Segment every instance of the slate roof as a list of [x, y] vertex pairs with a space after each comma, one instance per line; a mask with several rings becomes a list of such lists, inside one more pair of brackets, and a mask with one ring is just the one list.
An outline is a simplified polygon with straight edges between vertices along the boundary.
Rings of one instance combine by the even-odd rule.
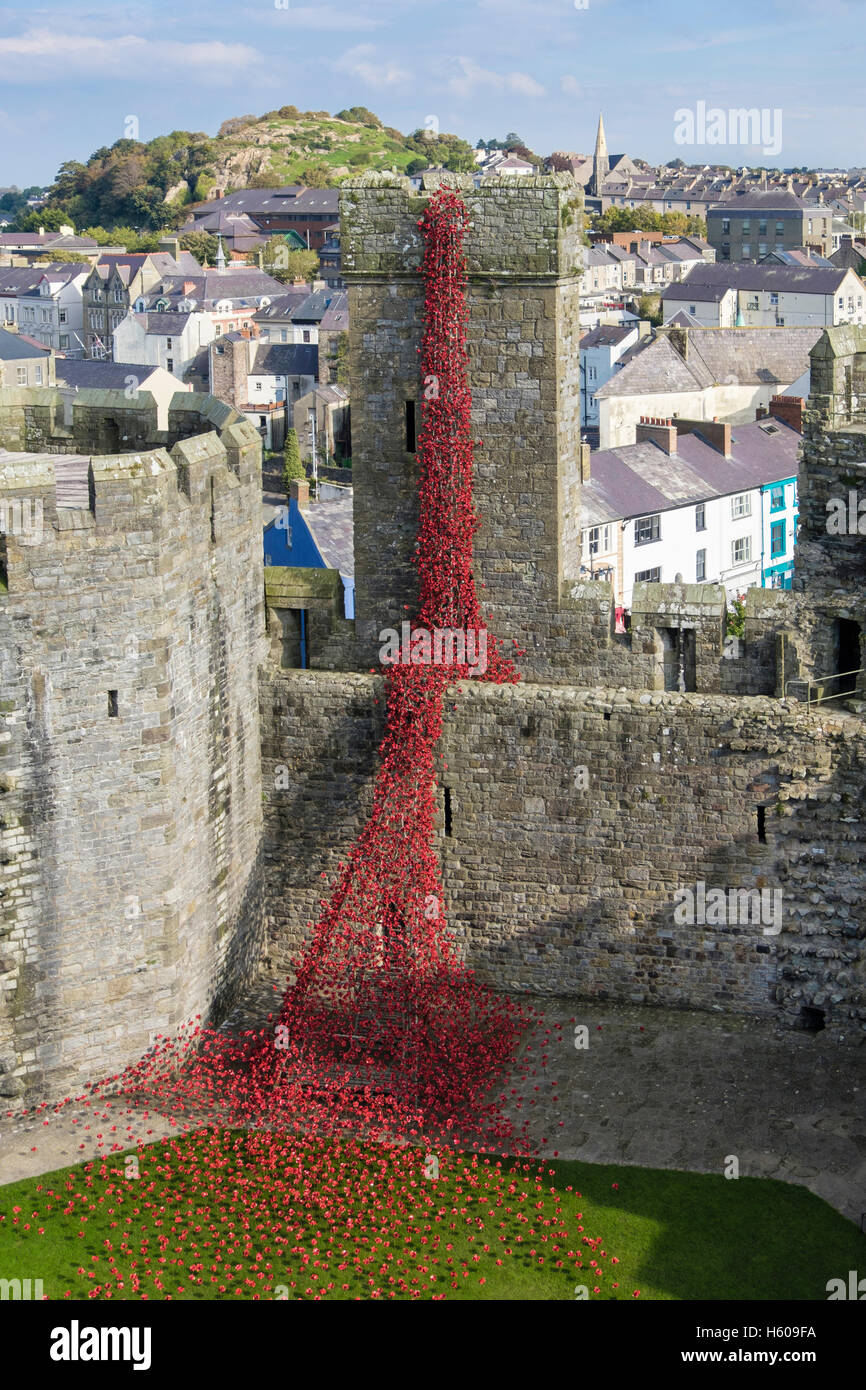
[[777, 187], [764, 190], [754, 190], [732, 198], [726, 201], [718, 207], [714, 206], [707, 211], [711, 215], [725, 215], [731, 211], [777, 211], [791, 215], [801, 215], [806, 209], [807, 205], [792, 192]]
[[81, 389], [122, 390], [126, 388], [128, 376], [138, 377], [140, 385], [157, 369], [153, 366], [85, 359], [76, 359], [57, 357], [55, 361], [56, 384]]
[[663, 294], [664, 299], [688, 299], [706, 301], [719, 297], [719, 292], [729, 288], [747, 291], [779, 291], [825, 295], [834, 294], [848, 272], [831, 265], [784, 265], [765, 262], [720, 262], [696, 265], [683, 281], [667, 286]]
[[590, 331], [580, 339], [580, 350], [597, 347], [614, 346], [634, 332], [634, 327], [630, 324], [616, 324], [614, 325], [600, 325]]
[[676, 454], [669, 456], [657, 444], [647, 441], [591, 454], [590, 482], [582, 488], [582, 527], [656, 513], [748, 490], [797, 475], [801, 435], [779, 420], [770, 419], [732, 427], [731, 458], [726, 458], [697, 434], [678, 435]]
[[254, 316], [255, 321], [264, 322], [275, 320], [281, 320], [290, 321], [292, 312], [295, 308], [306, 300], [312, 292], [310, 285], [300, 285], [282, 293], [272, 299], [271, 304], [258, 310]]
[[311, 293], [299, 304], [293, 310], [291, 316], [293, 322], [304, 323], [319, 323], [335, 293], [331, 290], [319, 290]]
[[637, 354], [612, 378], [595, 392], [595, 400], [612, 396], [691, 392], [713, 384], [709, 374], [698, 362], [697, 370], [686, 363], [665, 335], [658, 337]]
[[162, 336], [181, 337], [190, 319], [190, 314], [170, 311], [163, 312], [148, 312], [144, 314], [135, 314], [134, 317], [139, 321], [144, 320], [147, 333]]
[[46, 271], [46, 266], [35, 269], [31, 267], [16, 267], [14, 268], [0, 268], [0, 294], [7, 295], [18, 295], [30, 292], [38, 285]]
[[299, 508], [327, 567], [338, 570], [343, 577], [354, 577], [353, 518], [353, 492], [347, 487], [345, 497], [311, 502]]
[[324, 314], [320, 320], [319, 327], [321, 331], [343, 331], [348, 329], [349, 321], [348, 294], [342, 291], [333, 295]]
[[4, 329], [0, 329], [0, 360], [12, 361], [33, 358], [42, 359], [50, 352], [49, 348], [34, 346], [32, 341], [16, 333], [12, 333]]
[[771, 384], [788, 385], [809, 369], [809, 353], [822, 334], [823, 327], [808, 326], [784, 328], [720, 328], [690, 327], [688, 333], [688, 361], [684, 360], [665, 334], [661, 334], [623, 366], [617, 374], [596, 391], [595, 398], [697, 390], [717, 384]]
[[234, 269], [201, 271], [197, 274], [169, 275], [141, 296], [147, 308], [152, 308], [159, 300], [167, 300], [175, 308], [183, 299], [190, 299], [198, 310], [212, 310], [217, 303], [225, 299], [232, 301], [235, 310], [257, 308], [259, 299], [263, 297], [273, 298], [284, 293], [284, 287], [270, 276], [254, 267], [245, 267]]
[[297, 375], [311, 376], [315, 379], [318, 374], [318, 347], [314, 344], [272, 344], [259, 342], [256, 347], [253, 365], [249, 374], [276, 375], [282, 376]]
[[346, 388], [338, 384], [331, 385], [330, 384], [314, 387], [314, 393], [317, 399], [325, 401], [328, 404], [345, 404], [349, 399], [349, 393]]

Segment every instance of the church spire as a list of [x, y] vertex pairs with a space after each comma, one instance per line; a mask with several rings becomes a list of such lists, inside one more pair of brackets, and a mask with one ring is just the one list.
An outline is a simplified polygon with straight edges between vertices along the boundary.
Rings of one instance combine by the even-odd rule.
[[595, 197], [601, 196], [601, 191], [609, 171], [609, 159], [602, 114], [599, 117], [593, 164], [592, 192]]

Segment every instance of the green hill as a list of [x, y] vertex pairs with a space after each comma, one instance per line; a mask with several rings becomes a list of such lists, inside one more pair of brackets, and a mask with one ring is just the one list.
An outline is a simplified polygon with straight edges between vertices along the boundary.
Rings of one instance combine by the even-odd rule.
[[128, 226], [151, 230], [176, 227], [184, 220], [186, 204], [239, 188], [300, 183], [315, 187], [334, 186], [353, 173], [394, 168], [403, 173], [434, 162], [456, 171], [473, 168], [473, 151], [467, 143], [452, 134], [432, 136], [421, 130], [406, 136], [361, 106], [332, 115], [326, 112], [302, 112], [292, 105], [257, 116], [249, 115], [225, 120], [214, 138], [200, 132], [175, 131], [146, 143], [126, 138], [94, 152], [86, 163], [67, 161], [61, 167], [45, 208], [40, 210], [39, 219], [47, 228], [60, 218], [78, 228]]

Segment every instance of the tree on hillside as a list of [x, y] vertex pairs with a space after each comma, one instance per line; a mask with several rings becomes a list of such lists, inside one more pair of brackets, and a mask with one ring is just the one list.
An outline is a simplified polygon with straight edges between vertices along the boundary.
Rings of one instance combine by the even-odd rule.
[[597, 215], [593, 220], [593, 230], [608, 232], [640, 230], [660, 230], [660, 215], [649, 208], [639, 207], [632, 209], [611, 207], [603, 213]]
[[290, 428], [287, 432], [284, 448], [284, 457], [282, 475], [282, 483], [284, 491], [288, 495], [292, 480], [306, 479], [306, 472], [301, 460], [297, 434], [294, 428]]
[[203, 231], [193, 231], [182, 234], [179, 239], [180, 248], [192, 254], [201, 265], [206, 262], [212, 266], [215, 262], [218, 251], [218, 239], [211, 234]]
[[59, 251], [53, 251], [50, 246], [45, 248], [44, 253], [39, 260], [33, 262], [33, 264], [48, 264], [71, 263], [82, 263], [82, 257], [81, 253], [61, 250]]
[[[300, 249], [290, 250], [284, 240], [277, 235], [268, 240], [262, 249], [262, 267], [270, 275], [284, 284], [288, 284], [297, 279], [309, 280], [317, 276], [320, 263], [317, 251]], [[258, 250], [248, 253], [247, 264], [254, 266], [259, 265]]]
[[217, 133], [217, 138], [224, 138], [232, 135], [236, 133], [247, 126], [257, 123], [258, 118], [253, 115], [246, 115], [225, 120], [221, 125]]
[[376, 115], [363, 106], [354, 106], [348, 110], [344, 109], [337, 113], [335, 119], [363, 124], [371, 128], [382, 128], [382, 122]]
[[445, 133], [434, 135], [428, 130], [416, 129], [406, 140], [406, 147], [423, 158], [426, 166], [439, 164], [453, 172], [470, 172], [475, 169], [474, 152], [469, 144], [456, 135]]
[[333, 175], [331, 170], [323, 164], [310, 164], [301, 168], [298, 173], [298, 182], [309, 188], [327, 188], [331, 186]]
[[16, 215], [13, 224], [13, 229], [17, 231], [38, 233], [40, 226], [46, 231], [59, 231], [61, 226], [69, 224], [70, 220], [66, 212], [60, 209], [49, 207], [39, 209], [32, 209], [23, 210]]

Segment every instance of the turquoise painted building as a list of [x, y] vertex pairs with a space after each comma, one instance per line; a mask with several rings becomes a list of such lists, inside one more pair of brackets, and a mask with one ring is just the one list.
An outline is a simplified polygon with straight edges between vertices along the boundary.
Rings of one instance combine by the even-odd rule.
[[791, 589], [799, 518], [797, 477], [793, 476], [761, 486], [761, 532], [762, 550], [761, 583], [763, 587]]

